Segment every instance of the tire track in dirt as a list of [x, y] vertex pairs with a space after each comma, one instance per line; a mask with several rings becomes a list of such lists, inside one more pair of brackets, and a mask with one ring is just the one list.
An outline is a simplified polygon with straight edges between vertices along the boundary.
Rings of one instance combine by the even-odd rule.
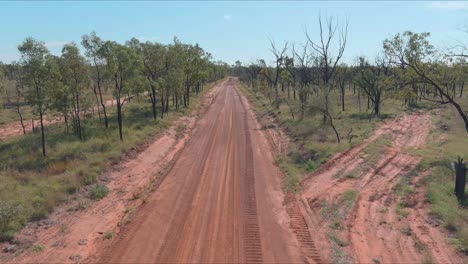
[[305, 257], [304, 262], [309, 263], [323, 263], [319, 252], [316, 247], [313, 239], [311, 234], [310, 234], [308, 226], [306, 222], [296, 199], [295, 195], [291, 194], [287, 194], [285, 198], [285, 203], [289, 217], [291, 218], [290, 228], [292, 229], [298, 240], [303, 256]]
[[[246, 159], [246, 163], [244, 181], [244, 187], [246, 190], [245, 203], [243, 215], [244, 235], [244, 240], [245, 262], [250, 263], [262, 263], [263, 261], [260, 232], [258, 222], [256, 202], [254, 170], [253, 158], [253, 151], [251, 145], [250, 133], [245, 133], [246, 141], [246, 151], [245, 155]], [[246, 127], [248, 126], [247, 121], [247, 113], [243, 104], [241, 104], [244, 110], [244, 122]], [[236, 94], [240, 97], [239, 93]]]

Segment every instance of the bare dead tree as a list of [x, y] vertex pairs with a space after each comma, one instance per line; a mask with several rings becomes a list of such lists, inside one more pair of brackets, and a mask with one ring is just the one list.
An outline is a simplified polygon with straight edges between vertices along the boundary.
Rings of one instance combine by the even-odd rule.
[[[321, 84], [324, 94], [324, 104], [322, 114], [323, 112], [323, 124], [328, 123], [332, 128], [334, 132], [338, 143], [340, 143], [340, 136], [333, 123], [333, 118], [329, 106], [329, 95], [331, 91], [331, 87], [332, 83], [330, 82], [337, 68], [338, 63], [342, 58], [346, 46], [347, 40], [348, 21], [342, 26], [338, 28], [339, 24], [334, 22], [332, 16], [326, 19], [325, 26], [322, 22], [322, 18], [320, 15], [319, 20], [320, 38], [318, 42], [313, 41], [309, 33], [305, 31], [308, 45], [318, 54], [318, 59], [321, 76]], [[336, 55], [333, 55], [333, 48], [336, 42], [337, 48]]]
[[275, 57], [275, 65], [276, 63], [275, 75], [274, 80], [272, 84], [274, 86], [275, 98], [275, 105], [276, 109], [279, 109], [279, 100], [278, 83], [281, 71], [281, 69], [284, 63], [285, 54], [287, 50], [288, 45], [287, 41], [281, 50], [277, 49], [277, 48], [273, 40], [270, 40], [271, 47], [271, 51]]

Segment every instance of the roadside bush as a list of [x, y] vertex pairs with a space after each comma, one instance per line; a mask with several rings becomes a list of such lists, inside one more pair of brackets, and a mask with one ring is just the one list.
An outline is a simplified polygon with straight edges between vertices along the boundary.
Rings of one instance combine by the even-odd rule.
[[0, 201], [0, 242], [4, 241], [9, 240], [13, 237], [14, 233], [12, 231], [21, 226], [25, 223], [26, 219], [25, 214], [24, 216], [25, 211], [23, 206], [19, 204], [15, 203], [8, 203]]
[[91, 199], [95, 200], [99, 200], [107, 196], [109, 192], [109, 190], [105, 185], [97, 184], [90, 190], [90, 195]]

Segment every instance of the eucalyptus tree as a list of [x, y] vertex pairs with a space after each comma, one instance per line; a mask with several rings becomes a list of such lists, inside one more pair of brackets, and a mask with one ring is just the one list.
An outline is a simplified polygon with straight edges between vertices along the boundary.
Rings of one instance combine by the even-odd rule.
[[[290, 82], [288, 86], [288, 99], [290, 99], [290, 86], [292, 86], [293, 90], [293, 99], [296, 100], [296, 84], [297, 76], [296, 69], [295, 65], [294, 54], [291, 56], [286, 56], [284, 59], [285, 62], [284, 63], [286, 71], [289, 73], [288, 76], [290, 80]], [[294, 46], [293, 49], [294, 51]]]
[[380, 114], [381, 106], [382, 101], [388, 97], [385, 93], [389, 88], [389, 77], [390, 68], [386, 61], [382, 58], [377, 58], [375, 65], [371, 65], [365, 57], [359, 57], [359, 64], [357, 70], [357, 74], [354, 80], [355, 84], [364, 92], [371, 101], [373, 106], [373, 112], [376, 116]]
[[393, 38], [384, 40], [383, 46], [385, 53], [393, 64], [398, 66], [406, 72], [406, 77], [409, 78], [408, 82], [426, 85], [426, 90], [421, 95], [422, 99], [440, 104], [451, 104], [456, 110], [464, 122], [466, 131], [468, 134], [468, 114], [456, 100], [455, 95], [449, 92], [447, 86], [448, 82], [444, 71], [452, 68], [451, 61], [452, 58], [444, 56], [435, 50], [428, 40], [430, 33], [414, 33], [410, 31], [406, 31], [401, 34], [397, 34]]
[[22, 104], [25, 100], [25, 87], [23, 83], [21, 70], [22, 70], [21, 66], [16, 62], [12, 62], [10, 65], [10, 70], [11, 68], [10, 74], [11, 74], [10, 78], [14, 81], [16, 99], [15, 104], [15, 108], [16, 112], [18, 115], [22, 129], [23, 134], [26, 134], [26, 130], [25, 128], [23, 115], [21, 110], [21, 106]]
[[85, 59], [80, 53], [79, 49], [75, 43], [72, 42], [68, 44], [65, 44], [62, 50], [63, 81], [70, 89], [73, 98], [72, 102], [73, 110], [73, 116], [75, 132], [80, 139], [83, 139], [81, 114], [82, 103], [85, 91], [89, 86], [89, 74]]
[[105, 55], [108, 72], [114, 84], [113, 95], [116, 99], [117, 117], [119, 132], [119, 137], [122, 142], [123, 140], [123, 136], [122, 127], [123, 123], [122, 108], [125, 102], [130, 99], [129, 94], [132, 93], [132, 88], [131, 84], [138, 76], [141, 72], [142, 64], [138, 54], [131, 48], [112, 41], [107, 41], [105, 44]]
[[[316, 82], [316, 77], [311, 69], [313, 65], [314, 61], [314, 57], [312, 53], [309, 49], [309, 45], [303, 45], [301, 49], [294, 47], [292, 51], [294, 56], [295, 66], [295, 70], [294, 71], [297, 76], [297, 86], [298, 94], [300, 105], [300, 115], [299, 119], [302, 120], [306, 111], [308, 94], [309, 94], [308, 88], [312, 83]], [[295, 91], [294, 93], [294, 99], [296, 96]]]
[[170, 61], [167, 55], [167, 46], [159, 43], [153, 43], [149, 42], [141, 43], [137, 38], [133, 38], [126, 44], [132, 48], [138, 53], [141, 58], [143, 65], [142, 72], [147, 80], [150, 88], [149, 95], [151, 102], [152, 106], [153, 118], [156, 119], [157, 115], [157, 105], [158, 89], [157, 85], [159, 80], [167, 71], [170, 66]]
[[335, 76], [336, 86], [339, 88], [340, 92], [340, 97], [341, 111], [345, 112], [345, 102], [346, 84], [351, 80], [352, 80], [351, 76], [351, 72], [350, 68], [346, 65], [343, 64], [338, 67]]
[[55, 59], [50, 55], [49, 51], [46, 47], [44, 42], [35, 40], [31, 37], [27, 37], [18, 47], [21, 57], [20, 61], [22, 68], [23, 81], [27, 88], [29, 102], [33, 107], [35, 111], [39, 114], [41, 135], [42, 155], [46, 156], [45, 134], [44, 123], [44, 116], [48, 101], [47, 93], [49, 88], [54, 85], [59, 78], [59, 74]]
[[183, 100], [184, 98], [184, 106], [188, 106], [190, 102], [190, 92], [192, 88], [196, 88], [197, 93], [198, 92], [198, 88], [202, 79], [202, 74], [204, 63], [205, 51], [197, 44], [195, 45], [182, 45], [182, 51], [181, 61], [184, 72], [185, 81], [184, 86], [185, 86]]
[[88, 35], [83, 35], [81, 43], [85, 50], [85, 54], [92, 63], [94, 67], [96, 74], [95, 86], [98, 88], [93, 90], [98, 91], [99, 95], [99, 101], [102, 108], [103, 113], [104, 117], [104, 122], [106, 129], [108, 126], [108, 118], [106, 108], [106, 103], [103, 99], [102, 92], [103, 81], [105, 62], [105, 52], [104, 41], [102, 41], [100, 37], [97, 36], [95, 30]]

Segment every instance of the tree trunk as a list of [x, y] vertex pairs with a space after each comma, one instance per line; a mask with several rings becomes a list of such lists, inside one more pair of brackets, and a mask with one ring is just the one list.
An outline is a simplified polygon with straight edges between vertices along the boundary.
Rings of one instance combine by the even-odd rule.
[[466, 175], [466, 169], [467, 171], [466, 165], [461, 157], [459, 157], [457, 162], [454, 162], [455, 171], [456, 175], [455, 182], [455, 193], [456, 195], [459, 200], [463, 199], [465, 195]]
[[104, 118], [105, 128], [108, 128], [108, 119], [107, 115], [105, 102], [103, 100], [101, 86], [101, 79], [99, 67], [97, 66], [96, 62], [95, 62], [97, 74], [97, 83], [100, 100], [100, 101], [103, 111]]
[[81, 141], [82, 140], [83, 140], [81, 125], [80, 112], [79, 98], [79, 94], [76, 94], [76, 113], [77, 129], [77, 133]]
[[40, 119], [41, 131], [41, 135], [42, 151], [43, 157], [47, 156], [46, 155], [45, 137], [45, 134], [43, 120], [43, 113], [41, 108], [40, 111]]
[[361, 100], [360, 91], [358, 88], [358, 100], [359, 112], [361, 112]]
[[163, 95], [162, 94], [160, 98], [161, 104], [161, 112], [160, 116], [162, 120], [165, 110], [165, 99]]
[[156, 89], [154, 85], [151, 85], [151, 93], [152, 93], [150, 97], [152, 105], [153, 117], [155, 121], [157, 116], [156, 107]]
[[340, 136], [335, 126], [334, 125], [332, 117], [331, 116], [329, 117], [330, 121], [330, 125], [332, 128], [335, 134], [337, 141], [337, 143], [341, 143]]
[[461, 98], [463, 95], [464, 86], [464, 82], [462, 82], [460, 88], [460, 92], [459, 97]]
[[166, 99], [166, 105], [165, 103], [166, 107], [164, 112], [166, 113], [166, 117], [169, 109], [169, 97], [167, 94]]
[[26, 132], [24, 124], [22, 115], [20, 110], [20, 106], [19, 99], [17, 99], [17, 105], [16, 109], [18, 114], [20, 118], [20, 123], [22, 127], [23, 134], [26, 134]]
[[345, 103], [344, 99], [345, 95], [345, 87], [343, 82], [343, 85], [341, 87], [341, 100], [342, 110], [344, 113], [345, 109]]
[[[95, 96], [96, 103], [98, 114], [99, 119], [101, 122], [102, 118], [101, 120], [100, 106], [98, 97], [97, 92], [96, 86], [94, 84], [93, 88], [93, 92]], [[94, 109], [93, 111], [93, 118], [94, 116]]]
[[375, 115], [379, 115], [380, 114], [380, 110], [381, 100], [380, 95], [376, 95], [373, 104], [374, 102], [374, 113]]
[[122, 106], [120, 102], [120, 97], [118, 97], [117, 100], [117, 111], [118, 117], [117, 115], [118, 121], [119, 133], [119, 137], [121, 142], [123, 141], [122, 124]]

